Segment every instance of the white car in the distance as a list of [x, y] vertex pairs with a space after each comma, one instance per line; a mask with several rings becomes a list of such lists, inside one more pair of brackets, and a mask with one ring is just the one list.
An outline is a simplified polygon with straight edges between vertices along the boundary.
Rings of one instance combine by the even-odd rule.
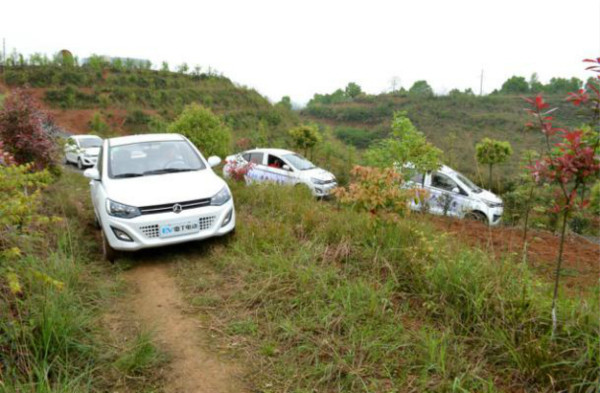
[[65, 164], [76, 164], [80, 170], [84, 169], [86, 167], [95, 166], [99, 152], [103, 142], [103, 139], [94, 135], [75, 135], [67, 138], [64, 146]]
[[102, 231], [103, 252], [105, 259], [114, 262], [118, 251], [133, 251], [141, 249], [197, 240], [224, 235], [235, 229], [235, 213], [233, 200], [226, 182], [210, 169], [222, 161], [216, 155], [206, 160], [190, 141], [178, 134], [149, 134], [118, 137], [105, 140], [96, 167], [85, 170], [84, 175], [90, 179], [91, 196], [95, 217]]
[[421, 197], [411, 201], [412, 210], [426, 210], [434, 214], [451, 216], [461, 218], [472, 218], [486, 223], [493, 226], [500, 223], [503, 212], [503, 202], [500, 197], [487, 190], [482, 189], [465, 176], [449, 167], [444, 165], [437, 170], [426, 174], [416, 173], [407, 183], [406, 187], [426, 190], [427, 194], [426, 201]]
[[251, 164], [251, 168], [245, 176], [247, 182], [261, 182], [265, 181], [288, 185], [306, 185], [312, 192], [314, 196], [321, 197], [328, 196], [337, 185], [336, 177], [331, 173], [321, 168], [317, 167], [307, 159], [292, 151], [281, 149], [262, 148], [245, 151], [235, 155], [228, 156], [223, 171], [225, 177], [229, 177], [230, 168], [234, 165], [247, 164]]

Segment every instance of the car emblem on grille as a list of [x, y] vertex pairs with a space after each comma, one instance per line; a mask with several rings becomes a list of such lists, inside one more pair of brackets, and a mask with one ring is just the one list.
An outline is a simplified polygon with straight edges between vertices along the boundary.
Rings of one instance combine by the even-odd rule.
[[178, 214], [179, 213], [182, 211], [182, 206], [179, 204], [174, 204], [172, 208], [173, 212]]

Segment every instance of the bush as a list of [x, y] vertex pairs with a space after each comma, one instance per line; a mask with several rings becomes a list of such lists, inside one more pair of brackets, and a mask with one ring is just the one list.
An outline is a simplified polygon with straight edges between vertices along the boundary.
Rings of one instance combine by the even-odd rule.
[[14, 157], [17, 163], [21, 164], [32, 163], [35, 168], [42, 169], [52, 165], [55, 151], [55, 147], [52, 139], [44, 129], [48, 119], [44, 112], [36, 105], [31, 96], [20, 90], [15, 90], [5, 99], [3, 108], [0, 112], [0, 139], [5, 143], [5, 147]]
[[187, 106], [175, 121], [169, 125], [168, 132], [179, 133], [187, 137], [190, 141], [196, 145], [205, 156], [210, 156], [215, 155], [223, 157], [228, 155], [232, 138], [230, 129], [226, 126], [221, 118], [213, 113], [210, 109], [194, 104]]

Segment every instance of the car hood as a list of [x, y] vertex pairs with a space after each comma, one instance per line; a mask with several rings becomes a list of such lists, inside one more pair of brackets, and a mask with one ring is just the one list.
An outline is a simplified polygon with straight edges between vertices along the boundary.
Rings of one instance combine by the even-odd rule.
[[482, 192], [478, 194], [475, 194], [479, 199], [486, 200], [493, 203], [502, 203], [502, 199], [493, 193], [487, 190], [482, 190]]
[[100, 150], [100, 148], [98, 147], [92, 147], [88, 148], [82, 149], [85, 154], [93, 156], [97, 156], [99, 154]]
[[227, 184], [210, 170], [206, 169], [198, 171], [155, 175], [140, 177], [117, 179], [111, 179], [105, 185], [108, 198], [121, 203], [138, 207], [174, 203], [213, 197]]
[[331, 173], [321, 168], [313, 168], [313, 169], [302, 171], [302, 174], [307, 177], [314, 178], [315, 178], [319, 180], [326, 181], [335, 180], [335, 176]]

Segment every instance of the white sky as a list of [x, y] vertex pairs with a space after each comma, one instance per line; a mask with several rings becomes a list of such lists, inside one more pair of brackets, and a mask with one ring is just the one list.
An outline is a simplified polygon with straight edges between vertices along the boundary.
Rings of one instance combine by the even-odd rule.
[[543, 83], [554, 76], [586, 78], [592, 74], [583, 71], [583, 58], [600, 56], [600, 0], [438, 0], [297, 1], [238, 0], [188, 1], [134, 1], [0, 0], [0, 37], [6, 37], [8, 53], [14, 48], [23, 53], [43, 52], [49, 55], [65, 47], [82, 59], [91, 53], [150, 59], [155, 65], [166, 59], [172, 67], [185, 61], [190, 65], [211, 66], [237, 83], [255, 88], [275, 102], [287, 94], [296, 102], [305, 103], [316, 93], [329, 93], [354, 80], [368, 93], [378, 93], [389, 90], [391, 77], [397, 76], [404, 87], [409, 88], [415, 80], [426, 79], [438, 94], [454, 88], [479, 90], [480, 73], [484, 68], [484, 92], [490, 92], [515, 73], [527, 77], [536, 71]]

